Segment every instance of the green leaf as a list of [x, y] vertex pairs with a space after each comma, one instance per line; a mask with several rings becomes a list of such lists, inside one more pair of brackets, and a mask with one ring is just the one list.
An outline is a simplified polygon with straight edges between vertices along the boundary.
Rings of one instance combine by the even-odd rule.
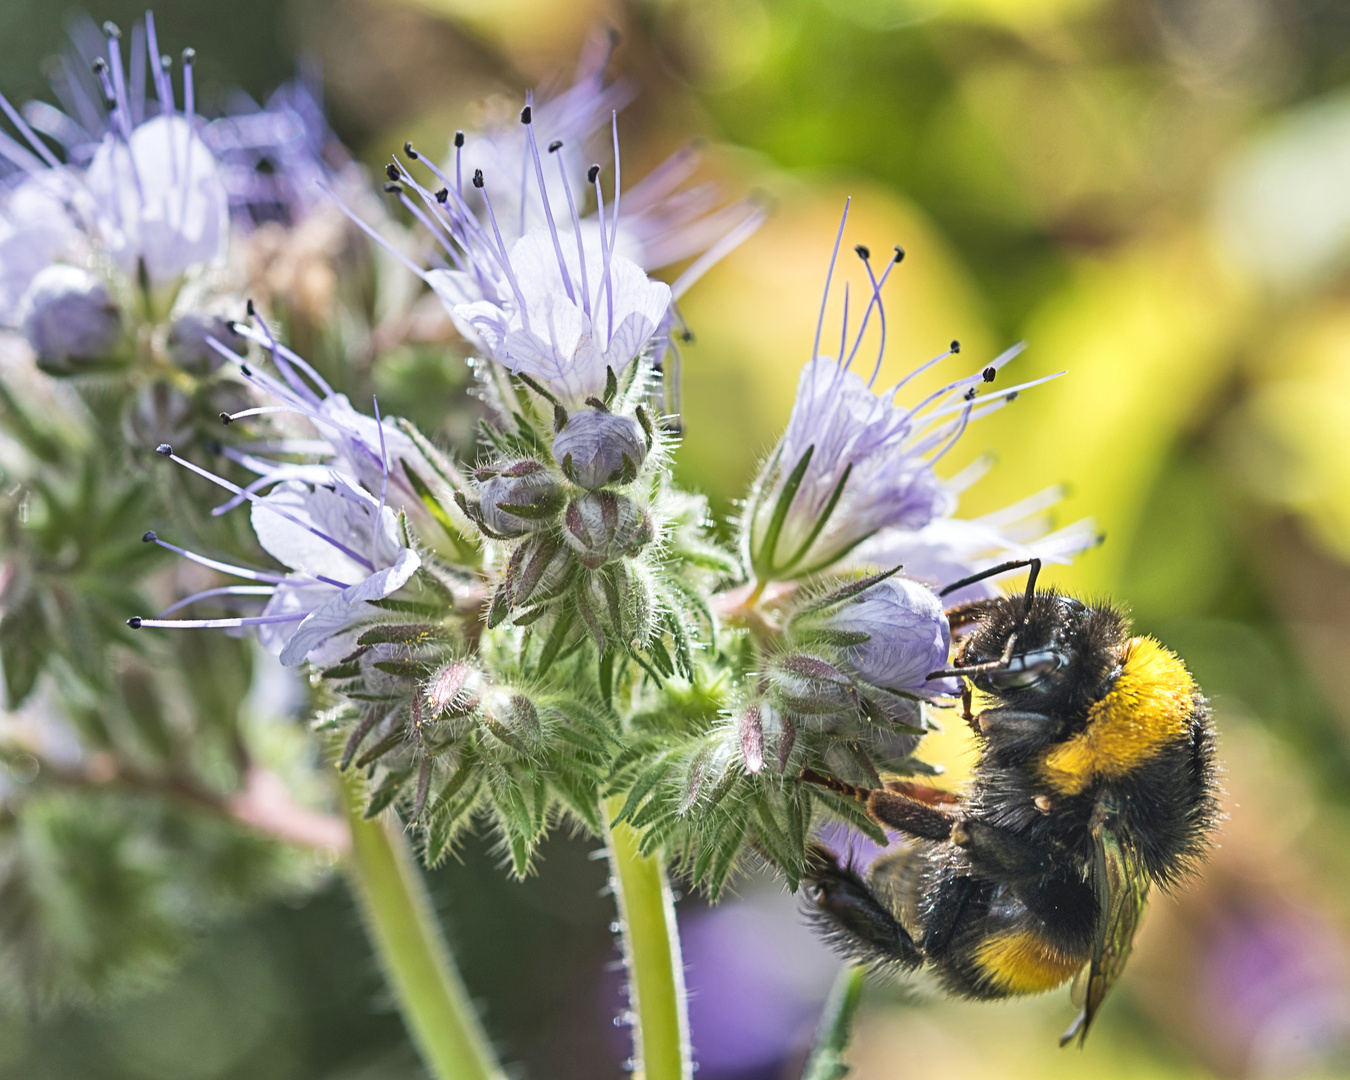
[[815, 449], [814, 444], [807, 448], [788, 477], [778, 499], [765, 536], [759, 548], [758, 556], [755, 560], [754, 567], [757, 578], [762, 581], [772, 581], [779, 571], [775, 558], [778, 541], [792, 503], [808, 468]]
[[399, 644], [420, 645], [446, 639], [451, 635], [443, 626], [427, 624], [380, 624], [366, 631], [357, 640], [358, 646], [367, 646], [377, 644]]
[[372, 795], [363, 815], [366, 819], [374, 818], [395, 800], [414, 771], [411, 767], [389, 772]]

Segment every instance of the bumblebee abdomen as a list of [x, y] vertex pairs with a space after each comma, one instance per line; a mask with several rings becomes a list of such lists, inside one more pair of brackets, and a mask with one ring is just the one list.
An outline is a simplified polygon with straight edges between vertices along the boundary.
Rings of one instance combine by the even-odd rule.
[[1120, 673], [1108, 693], [1090, 707], [1084, 730], [1046, 751], [1040, 761], [1040, 776], [1051, 789], [1062, 796], [1078, 795], [1098, 781], [1123, 781], [1169, 748], [1184, 745], [1190, 730], [1197, 687], [1182, 661], [1150, 637], [1136, 637], [1128, 643]]
[[1031, 928], [1009, 930], [990, 935], [974, 944], [970, 956], [969, 970], [980, 997], [1000, 997], [1039, 993], [1056, 988], [1071, 979], [1089, 958], [1085, 951], [1080, 955], [1066, 951]]

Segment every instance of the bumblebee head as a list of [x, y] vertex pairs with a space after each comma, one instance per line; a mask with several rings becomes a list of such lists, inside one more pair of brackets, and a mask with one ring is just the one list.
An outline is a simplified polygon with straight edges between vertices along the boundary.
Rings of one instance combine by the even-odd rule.
[[1091, 604], [1051, 591], [1002, 597], [983, 602], [973, 630], [959, 646], [953, 669], [975, 668], [969, 676], [974, 685], [1004, 706], [1060, 716], [1068, 721], [1066, 735], [1074, 729], [1073, 718], [1106, 693], [1119, 672], [1123, 646], [1128, 640], [1128, 624], [1121, 613], [1107, 604]]

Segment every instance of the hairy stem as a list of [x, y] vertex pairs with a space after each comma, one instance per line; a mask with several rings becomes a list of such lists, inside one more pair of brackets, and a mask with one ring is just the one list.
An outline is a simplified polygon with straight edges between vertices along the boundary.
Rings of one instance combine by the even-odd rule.
[[841, 1080], [850, 1071], [841, 1059], [851, 1040], [853, 1020], [864, 988], [865, 970], [860, 966], [847, 966], [840, 971], [824, 1008], [813, 1047], [802, 1075], [802, 1080]]
[[660, 856], [643, 857], [639, 852], [639, 836], [625, 824], [613, 824], [613, 819], [620, 811], [625, 800], [620, 795], [603, 802], [605, 833], [612, 874], [612, 883], [618, 907], [629, 986], [629, 1007], [633, 1017], [634, 1080], [691, 1080], [692, 1067], [683, 965], [671, 891]]
[[365, 924], [389, 986], [397, 1000], [404, 1022], [429, 1072], [437, 1080], [502, 1080], [503, 1074], [441, 934], [418, 866], [395, 817], [386, 814], [370, 821], [363, 816], [364, 803], [357, 779], [347, 776], [342, 784], [352, 838], [349, 872], [360, 900]]

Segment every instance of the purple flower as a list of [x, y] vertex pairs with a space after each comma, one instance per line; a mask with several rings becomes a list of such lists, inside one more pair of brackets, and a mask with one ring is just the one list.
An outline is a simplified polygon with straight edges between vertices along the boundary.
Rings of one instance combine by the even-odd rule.
[[820, 627], [847, 635], [866, 635], [866, 639], [847, 646], [844, 651], [849, 665], [858, 677], [873, 685], [896, 693], [929, 695], [955, 692], [949, 681], [926, 682], [927, 673], [946, 667], [952, 636], [941, 602], [927, 585], [893, 574], [837, 607], [819, 621]]
[[[252, 524], [262, 547], [291, 571], [284, 574], [228, 564], [184, 550], [148, 531], [144, 538], [198, 563], [256, 584], [217, 587], [182, 599], [152, 619], [136, 617], [128, 621], [131, 627], [206, 628], [256, 627], [261, 642], [290, 667], [308, 661], [318, 664], [329, 664], [352, 649], [354, 630], [380, 612], [368, 602], [389, 597], [408, 582], [421, 565], [418, 555], [400, 541], [397, 516], [383, 502], [335, 475], [327, 485], [285, 481], [264, 497], [251, 493], [175, 454], [166, 443], [157, 452], [252, 503]], [[188, 620], [164, 618], [185, 606], [219, 596], [269, 598], [260, 615]]]
[[[594, 181], [589, 175], [592, 164], [619, 163], [615, 116], [634, 96], [628, 83], [604, 81], [613, 43], [607, 38], [592, 39], [582, 56], [573, 85], [555, 97], [528, 97], [536, 146], [550, 148], [558, 163], [543, 169], [542, 186], [533, 169], [530, 137], [514, 115], [499, 116], [477, 131], [457, 132], [451, 155], [442, 167], [445, 174], [466, 181], [478, 170], [495, 183], [492, 194], [497, 221], [508, 244], [547, 224], [568, 202], [568, 189], [582, 196]], [[724, 206], [715, 183], [684, 187], [699, 165], [700, 155], [687, 147], [673, 155], [623, 195], [624, 216], [611, 226], [611, 250], [649, 272], [699, 256], [672, 289], [677, 299], [705, 270], [751, 234], [764, 220], [765, 210], [750, 200]], [[590, 247], [597, 243], [603, 215], [582, 216], [579, 225]], [[475, 191], [465, 193], [471, 210], [487, 226], [486, 202]]]
[[[1067, 563], [1076, 555], [1098, 544], [1102, 538], [1090, 519], [1083, 519], [1057, 531], [1048, 531], [1042, 512], [1060, 498], [1059, 488], [1050, 490], [1003, 510], [973, 520], [939, 516], [918, 530], [886, 528], [858, 546], [847, 558], [844, 566], [877, 570], [901, 565], [905, 575], [937, 589], [1004, 562], [1036, 557], [1047, 563]], [[967, 586], [943, 598], [948, 607], [969, 601], [1001, 595], [995, 577]]]
[[228, 233], [228, 202], [214, 156], [199, 136], [200, 122], [195, 112], [192, 49], [183, 53], [183, 109], [178, 110], [172, 83], [159, 48], [152, 14], [147, 14], [145, 25], [134, 29], [132, 54], [147, 47], [157, 115], [146, 116], [143, 67], [138, 73], [124, 69], [119, 29], [105, 23], [106, 41], [102, 49], [86, 40], [90, 31], [77, 27], [77, 44], [86, 63], [92, 60], [93, 81], [79, 64], [67, 62], [57, 86], [74, 118], [47, 104], [30, 102], [25, 111], [35, 126], [64, 146], [68, 162], [62, 163], [9, 102], [0, 97], [0, 106], [32, 150], [7, 137], [0, 142], [0, 156], [52, 189], [95, 249], [105, 254], [129, 279], [155, 295], [171, 289], [190, 269], [223, 260]]
[[[439, 458], [434, 463], [423, 448], [391, 418], [370, 417], [354, 408], [346, 396], [335, 392], [312, 365], [277, 340], [255, 312], [261, 330], [239, 323], [231, 324], [234, 337], [267, 347], [281, 377], [277, 378], [248, 363], [218, 339], [209, 336], [206, 341], [217, 358], [233, 365], [268, 404], [221, 416], [229, 424], [255, 415], [294, 414], [309, 421], [318, 437], [304, 440], [281, 438], [250, 444], [246, 450], [223, 445], [221, 452], [258, 476], [245, 490], [253, 493], [287, 479], [324, 483], [333, 475], [342, 475], [371, 494], [377, 492], [396, 509], [406, 513], [424, 539], [435, 544], [446, 535], [442, 525], [425, 502], [421, 491], [433, 492], [445, 513], [457, 514], [444, 488], [467, 488], [465, 480], [450, 473], [450, 466]], [[323, 464], [296, 464], [267, 454], [316, 456]], [[247, 496], [240, 493], [214, 510], [220, 514], [240, 504]], [[463, 522], [465, 536], [473, 533], [467, 521]]]
[[[935, 474], [934, 466], [961, 436], [970, 421], [998, 408], [1032, 382], [1002, 390], [976, 406], [977, 391], [1022, 350], [1018, 345], [975, 373], [952, 382], [911, 406], [897, 405], [897, 394], [920, 372], [960, 350], [958, 343], [878, 396], [873, 390], [885, 347], [885, 314], [880, 291], [901, 253], [876, 277], [866, 248], [858, 246], [871, 283], [871, 294], [850, 349], [846, 335], [838, 359], [820, 354], [820, 325], [811, 360], [804, 366], [786, 432], [756, 482], [746, 514], [746, 557], [759, 582], [797, 578], [828, 568], [882, 529], [918, 530], [955, 509], [955, 495]], [[851, 369], [874, 311], [881, 325], [880, 347], [869, 379]], [[822, 323], [844, 224], [840, 224], [821, 310]], [[848, 300], [845, 292], [846, 334]]]
[[109, 133], [90, 165], [84, 181], [97, 212], [97, 229], [102, 248], [132, 281], [144, 277], [154, 292], [173, 285], [190, 269], [223, 260], [228, 234], [228, 200], [212, 154], [196, 132], [192, 118], [161, 115], [140, 125], [123, 141]]
[[[616, 108], [626, 92], [603, 84], [604, 56], [564, 95], [536, 106], [530, 97], [516, 124], [494, 126], [481, 135], [456, 134], [454, 161], [440, 168], [405, 143], [407, 157], [425, 166], [435, 179], [424, 187], [403, 164], [389, 163], [387, 188], [440, 246], [442, 263], [427, 269], [398, 250], [348, 208], [342, 207], [357, 225], [429, 285], [463, 334], [488, 359], [534, 380], [571, 406], [603, 391], [607, 368], [620, 376], [635, 357], [646, 354], [655, 365], [665, 356], [676, 319], [670, 304], [717, 261], [750, 235], [765, 218], [764, 208], [749, 202], [709, 213], [718, 200], [712, 187], [677, 192], [696, 164], [692, 154], [679, 154], [628, 195], [629, 216], [621, 219]], [[609, 117], [615, 161], [613, 198], [607, 207], [597, 163], [585, 168], [585, 150], [603, 118]], [[644, 271], [697, 255], [672, 286], [649, 280]], [[584, 216], [593, 193], [595, 213]]]
[[0, 195], [0, 324], [17, 324], [22, 301], [34, 278], [41, 271], [60, 259], [76, 257], [82, 245], [80, 232], [72, 217], [55, 174], [46, 169], [27, 175]]
[[310, 659], [316, 663], [330, 663], [352, 647], [342, 636], [358, 622], [378, 612], [366, 602], [387, 597], [406, 584], [420, 565], [419, 556], [400, 542], [395, 514], [360, 489], [336, 479], [331, 487], [287, 481], [252, 506], [252, 525], [263, 549], [301, 577], [279, 584], [263, 612], [263, 616], [304, 614], [299, 626], [292, 629], [276, 622], [259, 626], [259, 639], [288, 666]]
[[349, 155], [328, 124], [321, 101], [322, 86], [316, 70], [306, 69], [295, 79], [277, 88], [262, 107], [246, 95], [237, 92], [227, 104], [226, 115], [205, 126], [200, 134], [219, 162], [222, 181], [228, 194], [231, 221], [243, 230], [272, 221], [288, 227], [300, 222], [324, 197], [320, 184], [340, 182], [356, 170]]
[[457, 304], [452, 309], [453, 318], [483, 345], [488, 357], [512, 371], [532, 376], [566, 404], [575, 405], [605, 392], [608, 370], [621, 377], [630, 363], [647, 349], [665, 317], [672, 297], [669, 285], [649, 279], [635, 263], [599, 250], [587, 252], [583, 263], [575, 251], [581, 240], [559, 249], [560, 234], [538, 229], [516, 242], [509, 255], [509, 273], [516, 295], [509, 299]]

